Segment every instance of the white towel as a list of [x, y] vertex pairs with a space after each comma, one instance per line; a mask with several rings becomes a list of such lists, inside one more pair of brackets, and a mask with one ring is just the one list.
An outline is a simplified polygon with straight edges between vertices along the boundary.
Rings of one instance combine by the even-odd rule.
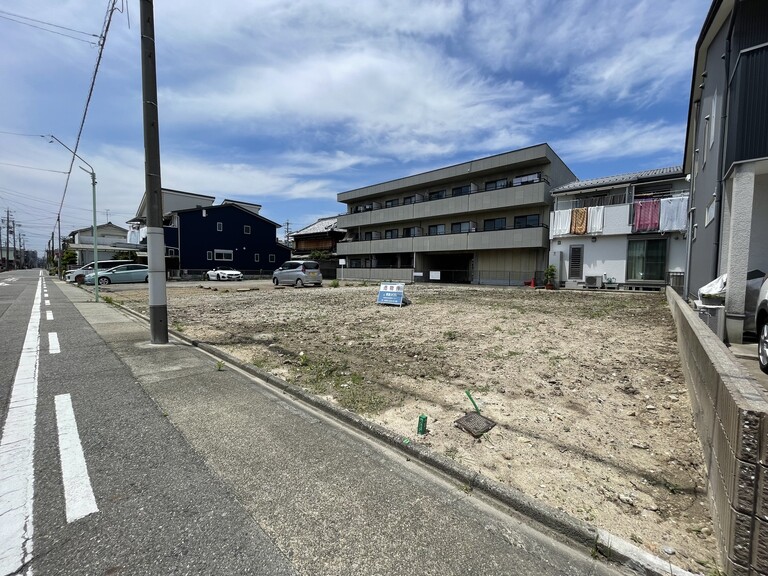
[[603, 233], [604, 210], [604, 206], [595, 206], [593, 207], [589, 207], [588, 211], [587, 230], [587, 234]]
[[568, 234], [570, 233], [571, 219], [571, 209], [566, 210], [556, 210], [554, 214], [552, 235], [555, 236]]
[[665, 198], [661, 199], [659, 221], [659, 228], [660, 232], [680, 231], [687, 229], [687, 214], [688, 196], [677, 196], [679, 197]]

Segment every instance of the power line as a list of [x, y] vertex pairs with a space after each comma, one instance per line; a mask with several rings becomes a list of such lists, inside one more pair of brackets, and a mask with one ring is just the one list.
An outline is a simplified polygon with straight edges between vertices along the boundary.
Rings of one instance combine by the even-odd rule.
[[[72, 39], [89, 44], [93, 46], [97, 46], [97, 42], [88, 40], [53, 30], [48, 29], [31, 23], [22, 21], [8, 16], [2, 11], [0, 11], [0, 18], [23, 25], [43, 31], [58, 35]], [[92, 34], [73, 30], [74, 32], [98, 38], [95, 34]], [[69, 30], [69, 29], [52, 24], [42, 22], [47, 26], [51, 26]], [[33, 22], [38, 22], [37, 20], [29, 19]], [[19, 18], [26, 18], [22, 16], [16, 16]]]
[[50, 169], [39, 168], [35, 167], [15, 164], [10, 163], [0, 162], [0, 165], [8, 166], [27, 169], [40, 171], [56, 173], [63, 174], [67, 174], [69, 172]]
[[[64, 204], [73, 166], [77, 156], [77, 152], [84, 127], [90, 102], [94, 91], [96, 79], [100, 64], [102, 59], [107, 36], [117, 0], [109, 0], [105, 20], [100, 38], [98, 55], [92, 76], [91, 81], [75, 143], [65, 184], [57, 217], [57, 223], [60, 223], [61, 212]], [[56, 226], [54, 225], [54, 233]]]

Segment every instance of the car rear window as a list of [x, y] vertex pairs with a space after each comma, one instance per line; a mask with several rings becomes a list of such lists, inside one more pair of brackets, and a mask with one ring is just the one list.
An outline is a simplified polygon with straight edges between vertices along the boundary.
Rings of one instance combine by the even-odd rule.
[[319, 268], [320, 267], [318, 262], [312, 261], [307, 261], [303, 262], [303, 264], [306, 270], [307, 269], [314, 270]]

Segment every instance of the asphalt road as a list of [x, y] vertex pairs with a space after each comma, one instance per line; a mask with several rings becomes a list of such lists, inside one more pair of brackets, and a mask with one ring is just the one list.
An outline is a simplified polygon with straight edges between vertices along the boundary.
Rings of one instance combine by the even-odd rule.
[[[295, 574], [291, 563], [204, 463], [156, 406], [123, 363], [109, 348], [52, 280], [33, 271], [0, 274], [0, 342], [3, 352], [0, 358], [0, 415], [4, 424], [0, 458], [0, 574], [62, 575], [129, 574]], [[15, 380], [37, 290], [40, 294], [39, 348], [32, 470], [18, 464], [7, 441], [10, 436], [9, 399]], [[68, 507], [77, 509], [78, 485], [65, 500], [64, 463], [68, 458], [58, 448], [64, 443], [59, 432], [55, 398], [68, 393], [98, 510], [68, 522]], [[32, 488], [20, 499], [13, 478], [28, 479], [33, 472]], [[9, 513], [28, 498], [21, 524]], [[50, 333], [57, 335], [60, 352], [51, 349]]]

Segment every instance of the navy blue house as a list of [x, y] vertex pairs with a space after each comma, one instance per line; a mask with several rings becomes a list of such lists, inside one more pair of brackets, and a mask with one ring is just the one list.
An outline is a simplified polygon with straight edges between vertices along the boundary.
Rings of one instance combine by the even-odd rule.
[[191, 274], [221, 266], [229, 266], [248, 274], [270, 273], [290, 257], [290, 249], [277, 240], [276, 230], [280, 225], [259, 215], [260, 205], [228, 200], [218, 205], [179, 210], [174, 213], [173, 225], [165, 227], [165, 240], [168, 253], [172, 255], [175, 249], [179, 259], [178, 269]]

